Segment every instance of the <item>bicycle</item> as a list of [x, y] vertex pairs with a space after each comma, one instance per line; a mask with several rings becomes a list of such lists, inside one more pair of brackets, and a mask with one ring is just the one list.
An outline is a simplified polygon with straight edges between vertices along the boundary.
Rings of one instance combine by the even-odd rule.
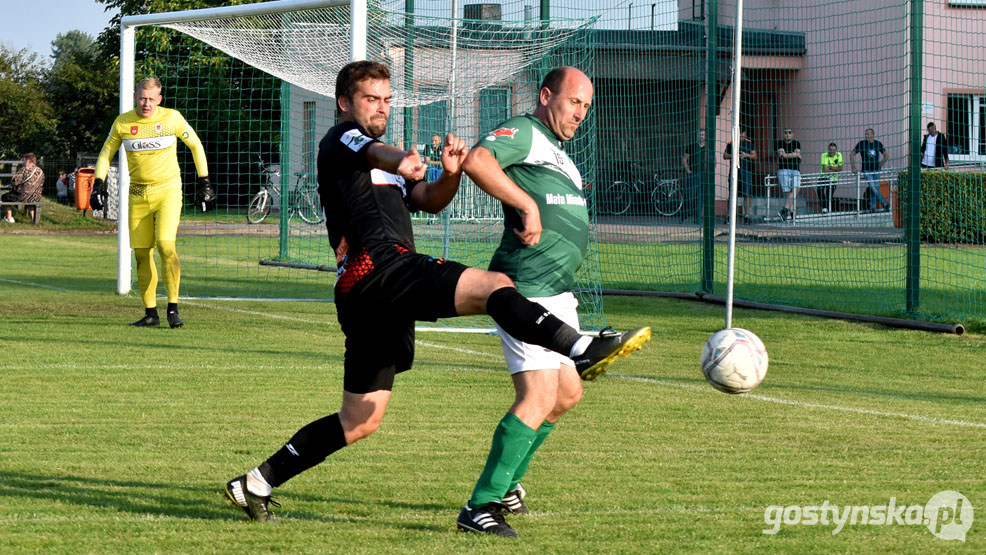
[[595, 202], [600, 214], [623, 215], [629, 212], [633, 206], [639, 202], [645, 202], [646, 191], [650, 188], [650, 202], [658, 214], [667, 217], [676, 215], [681, 211], [684, 205], [684, 197], [677, 179], [659, 179], [655, 176], [652, 181], [639, 180], [633, 181], [627, 181], [619, 180], [603, 186], [596, 192], [597, 196]]
[[[306, 224], [315, 225], [324, 221], [324, 217], [316, 186], [308, 180], [309, 174], [305, 172], [295, 172], [296, 182], [289, 192], [288, 217], [289, 221], [296, 213]], [[279, 197], [281, 193], [280, 178], [280, 171], [273, 169], [261, 159], [257, 163], [264, 178], [264, 182], [259, 192], [254, 195], [249, 204], [247, 215], [248, 223], [254, 224], [261, 223], [270, 213], [275, 197]]]
[[684, 196], [680, 188], [678, 179], [662, 179], [658, 181], [651, 194], [651, 200], [658, 214], [666, 217], [678, 214], [682, 209], [684, 205]]

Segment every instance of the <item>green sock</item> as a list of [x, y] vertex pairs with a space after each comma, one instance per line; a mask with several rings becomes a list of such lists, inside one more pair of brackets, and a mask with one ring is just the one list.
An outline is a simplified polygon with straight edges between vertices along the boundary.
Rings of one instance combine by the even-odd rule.
[[469, 503], [472, 508], [483, 507], [492, 502], [501, 500], [508, 490], [516, 468], [530, 449], [537, 436], [537, 432], [525, 424], [515, 414], [507, 413], [500, 421], [494, 433], [491, 447], [486, 464], [479, 478]]
[[539, 427], [536, 432], [536, 436], [527, 453], [516, 470], [510, 485], [507, 490], [508, 492], [514, 490], [526, 473], [531, 460], [536, 450], [542, 445], [555, 425], [545, 420]]

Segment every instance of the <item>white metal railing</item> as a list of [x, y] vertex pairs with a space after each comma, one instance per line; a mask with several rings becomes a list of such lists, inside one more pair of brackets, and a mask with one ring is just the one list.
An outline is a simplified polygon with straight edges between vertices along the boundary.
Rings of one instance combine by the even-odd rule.
[[[850, 215], [856, 217], [869, 211], [868, 205], [864, 206], [865, 193], [870, 184], [861, 172], [841, 172], [801, 174], [800, 186], [793, 188], [793, 199], [792, 222], [804, 217], [823, 218]], [[826, 206], [820, 207], [819, 212], [799, 213], [798, 198], [801, 190], [811, 189], [820, 200], [819, 191], [823, 187], [831, 187]], [[877, 178], [878, 186], [884, 182], [889, 182], [888, 192], [884, 199], [893, 207], [896, 196], [896, 176], [902, 170], [899, 168], [879, 170]], [[767, 175], [764, 180], [767, 191], [767, 221], [780, 220], [781, 217], [771, 218], [772, 211], [771, 207], [772, 201], [779, 204], [778, 210], [784, 206], [784, 196], [776, 197], [772, 194], [774, 188], [779, 187], [777, 175]], [[851, 208], [845, 209], [846, 203], [835, 199], [852, 199]]]

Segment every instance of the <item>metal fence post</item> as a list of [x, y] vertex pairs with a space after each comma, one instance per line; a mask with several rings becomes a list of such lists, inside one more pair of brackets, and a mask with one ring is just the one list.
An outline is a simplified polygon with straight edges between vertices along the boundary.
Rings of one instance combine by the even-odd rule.
[[705, 124], [706, 148], [704, 165], [701, 182], [699, 185], [700, 191], [702, 222], [702, 251], [701, 290], [710, 293], [714, 292], [715, 268], [714, 252], [715, 248], [715, 230], [716, 216], [715, 189], [716, 119], [716, 112], [718, 105], [718, 24], [718, 0], [710, 0], [708, 4], [708, 13], [706, 23], [706, 76], [705, 83], [706, 101]]
[[906, 312], [911, 315], [918, 310], [920, 303], [920, 225], [921, 191], [920, 150], [917, 146], [921, 140], [921, 109], [923, 50], [923, 0], [911, 0], [910, 74], [909, 161], [908, 203], [904, 225], [907, 254], [906, 284], [905, 286]]

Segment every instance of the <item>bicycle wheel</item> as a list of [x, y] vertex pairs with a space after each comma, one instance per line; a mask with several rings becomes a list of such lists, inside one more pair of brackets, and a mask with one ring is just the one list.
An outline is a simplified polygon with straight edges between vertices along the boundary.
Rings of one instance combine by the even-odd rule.
[[608, 208], [609, 213], [615, 215], [622, 215], [630, 211], [636, 187], [632, 183], [621, 181], [615, 181], [609, 188], [604, 203]]
[[307, 186], [298, 191], [297, 204], [297, 212], [303, 221], [311, 225], [315, 225], [324, 221], [324, 218], [317, 190], [313, 187]]
[[683, 197], [680, 191], [675, 184], [667, 182], [660, 182], [652, 192], [652, 202], [658, 214], [664, 216], [672, 216], [678, 214], [681, 210], [683, 206]]
[[270, 193], [265, 189], [261, 189], [251, 200], [248, 208], [247, 217], [248, 222], [253, 224], [260, 223], [266, 218], [270, 211]]

